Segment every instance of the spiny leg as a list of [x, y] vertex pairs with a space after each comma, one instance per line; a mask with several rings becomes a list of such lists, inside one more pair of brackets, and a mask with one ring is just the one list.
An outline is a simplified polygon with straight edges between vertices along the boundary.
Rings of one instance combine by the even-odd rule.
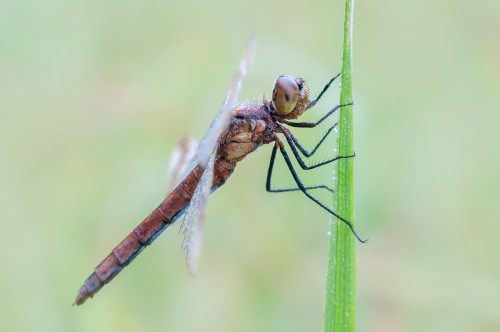
[[316, 122], [291, 122], [287, 120], [283, 120], [283, 123], [293, 127], [306, 128], [312, 128], [318, 125], [332, 114], [338, 109], [341, 107], [350, 106], [348, 105], [353, 105], [352, 101], [351, 103], [338, 105], [336, 106], [332, 109], [319, 120]]
[[[302, 190], [303, 189], [297, 188], [275, 189], [271, 188], [271, 181], [274, 164], [276, 155], [277, 148], [276, 144], [273, 148], [269, 165], [268, 170], [266, 182], [266, 191], [269, 192], [274, 193], [289, 192]], [[319, 186], [315, 186], [305, 187], [307, 190], [312, 189], [325, 189], [333, 193], [332, 189], [324, 185], [317, 185]]]
[[328, 160], [312, 165], [307, 165], [302, 158], [299, 153], [296, 146], [297, 140], [293, 135], [288, 129], [282, 127], [282, 132], [284, 135], [297, 161], [301, 167], [302, 169], [307, 170], [313, 169], [335, 161], [340, 159], [351, 158], [355, 156], [355, 154], [347, 156], [337, 156]]
[[360, 242], [365, 243], [367, 240], [362, 240], [356, 232], [351, 222], [340, 216], [331, 209], [326, 206], [317, 199], [311, 195], [307, 192], [307, 188], [302, 183], [293, 167], [293, 165], [284, 147], [283, 143], [279, 140], [277, 140], [274, 147], [273, 151], [275, 151], [278, 146], [281, 153], [295, 181], [299, 188], [303, 193], [305, 195], [314, 202], [334, 216], [346, 224], [351, 230], [353, 234]]
[[324, 141], [325, 141], [326, 138], [330, 133], [337, 125], [338, 124], [335, 124], [327, 130], [327, 131], [321, 139], [317, 144], [312, 150], [310, 153], [306, 148], [304, 148], [294, 135], [290, 133], [291, 138], [295, 145], [305, 157], [309, 157], [313, 155]]
[[339, 73], [330, 80], [325, 86], [321, 92], [316, 99], [310, 102], [305, 108], [305, 110], [307, 110], [313, 107], [320, 99], [323, 95], [328, 89], [334, 80], [340, 76], [342, 74], [340, 73]]
[[[291, 147], [294, 154], [302, 168], [306, 170], [313, 169], [317, 167], [322, 166], [329, 163], [340, 159], [354, 157], [354, 155], [348, 156], [339, 156], [321, 163], [311, 166], [306, 165], [304, 161], [303, 161], [295, 148], [296, 145], [302, 153], [307, 157], [308, 157], [315, 153], [318, 148], [322, 143], [330, 132], [336, 125], [330, 128], [313, 150], [309, 153], [285, 127], [283, 131], [287, 139], [287, 140]], [[276, 150], [276, 146], [273, 150], [271, 157], [266, 184], [266, 190], [269, 192], [284, 192], [297, 191], [301, 188], [274, 189], [271, 188], [271, 180], [272, 174], [275, 158]], [[334, 190], [324, 185], [317, 185], [319, 186], [306, 187], [306, 189], [315, 189], [322, 188], [326, 189], [331, 192]]]

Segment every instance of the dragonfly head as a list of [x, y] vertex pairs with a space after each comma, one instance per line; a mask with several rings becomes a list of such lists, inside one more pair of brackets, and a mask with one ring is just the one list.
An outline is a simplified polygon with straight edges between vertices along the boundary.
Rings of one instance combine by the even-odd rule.
[[309, 94], [308, 88], [305, 86], [305, 82], [303, 79], [294, 77], [289, 75], [280, 75], [274, 85], [271, 104], [271, 109], [285, 119], [295, 119], [301, 115], [304, 111], [306, 106], [309, 102], [308, 98]]

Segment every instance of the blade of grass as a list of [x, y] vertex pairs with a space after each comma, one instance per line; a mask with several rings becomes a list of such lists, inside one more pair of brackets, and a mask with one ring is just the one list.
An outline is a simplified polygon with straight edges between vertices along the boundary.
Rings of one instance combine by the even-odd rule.
[[[337, 219], [331, 223], [325, 306], [324, 327], [324, 332], [341, 331], [355, 331], [356, 278], [355, 271], [355, 238], [348, 226]], [[339, 215], [347, 219], [354, 225], [354, 199], [353, 158], [338, 160], [337, 203], [337, 211]], [[351, 67], [352, 49], [353, 0], [346, 0], [345, 11], [343, 57], [341, 91], [340, 104], [347, 104], [352, 102], [352, 71]], [[353, 154], [353, 134], [352, 105], [340, 108], [338, 148], [339, 154], [344, 156]], [[333, 200], [335, 201], [335, 194]]]

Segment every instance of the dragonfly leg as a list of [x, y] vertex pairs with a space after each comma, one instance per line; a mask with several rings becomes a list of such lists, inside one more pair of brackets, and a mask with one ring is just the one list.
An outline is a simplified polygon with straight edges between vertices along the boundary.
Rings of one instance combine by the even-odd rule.
[[[355, 156], [355, 154], [346, 156], [337, 156], [333, 158], [327, 160], [313, 165], [307, 165], [302, 158], [299, 153], [297, 149], [296, 144], [298, 143], [296, 138], [289, 131], [285, 129], [283, 133], [297, 161], [303, 170], [308, 170], [313, 169], [335, 161], [340, 159], [351, 158]], [[321, 144], [325, 137], [320, 141]]]
[[332, 114], [341, 107], [343, 107], [353, 105], [352, 101], [351, 103], [345, 104], [341, 104], [336, 106], [332, 109], [319, 120], [316, 122], [292, 122], [287, 120], [283, 120], [283, 124], [284, 123], [292, 127], [307, 128], [312, 128], [317, 126], [318, 125]]
[[305, 110], [307, 110], [313, 107], [320, 99], [323, 95], [328, 89], [334, 80], [340, 76], [342, 74], [340, 73], [339, 73], [330, 80], [325, 86], [321, 92], [316, 99], [310, 102], [305, 108]]
[[278, 147], [297, 185], [304, 195], [305, 195], [314, 202], [331, 214], [346, 224], [351, 230], [353, 234], [360, 242], [364, 243], [368, 240], [361, 239], [354, 229], [354, 228], [351, 222], [342, 217], [326, 206], [317, 199], [307, 192], [307, 188], [303, 184], [299, 178], [287, 153], [282, 142], [278, 139], [273, 150], [275, 152]]
[[[302, 189], [298, 188], [294, 188], [276, 189], [271, 188], [271, 181], [274, 164], [277, 150], [276, 144], [273, 148], [267, 175], [266, 184], [266, 191], [272, 193], [290, 192], [295, 191], [299, 191]], [[316, 186], [312, 186], [306, 187], [304, 188], [308, 190], [313, 189], [325, 189], [333, 193], [332, 189], [324, 185], [320, 185]]]
[[291, 140], [293, 143], [305, 157], [309, 157], [313, 155], [317, 150], [321, 144], [325, 141], [326, 138], [330, 133], [337, 125], [337, 123], [330, 127], [321, 139], [317, 144], [312, 150], [310, 153], [306, 148], [305, 149], [302, 145], [297, 139], [287, 128], [281, 127], [283, 132], [285, 136], [289, 136]]

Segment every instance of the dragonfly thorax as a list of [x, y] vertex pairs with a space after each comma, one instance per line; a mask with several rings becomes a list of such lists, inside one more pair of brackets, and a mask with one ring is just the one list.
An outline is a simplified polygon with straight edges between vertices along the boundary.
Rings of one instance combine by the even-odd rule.
[[261, 145], [275, 141], [274, 127], [268, 110], [265, 105], [253, 104], [241, 104], [234, 107], [234, 114], [227, 132], [220, 140], [219, 152], [226, 160], [236, 162], [241, 160], [248, 154], [252, 152]]

